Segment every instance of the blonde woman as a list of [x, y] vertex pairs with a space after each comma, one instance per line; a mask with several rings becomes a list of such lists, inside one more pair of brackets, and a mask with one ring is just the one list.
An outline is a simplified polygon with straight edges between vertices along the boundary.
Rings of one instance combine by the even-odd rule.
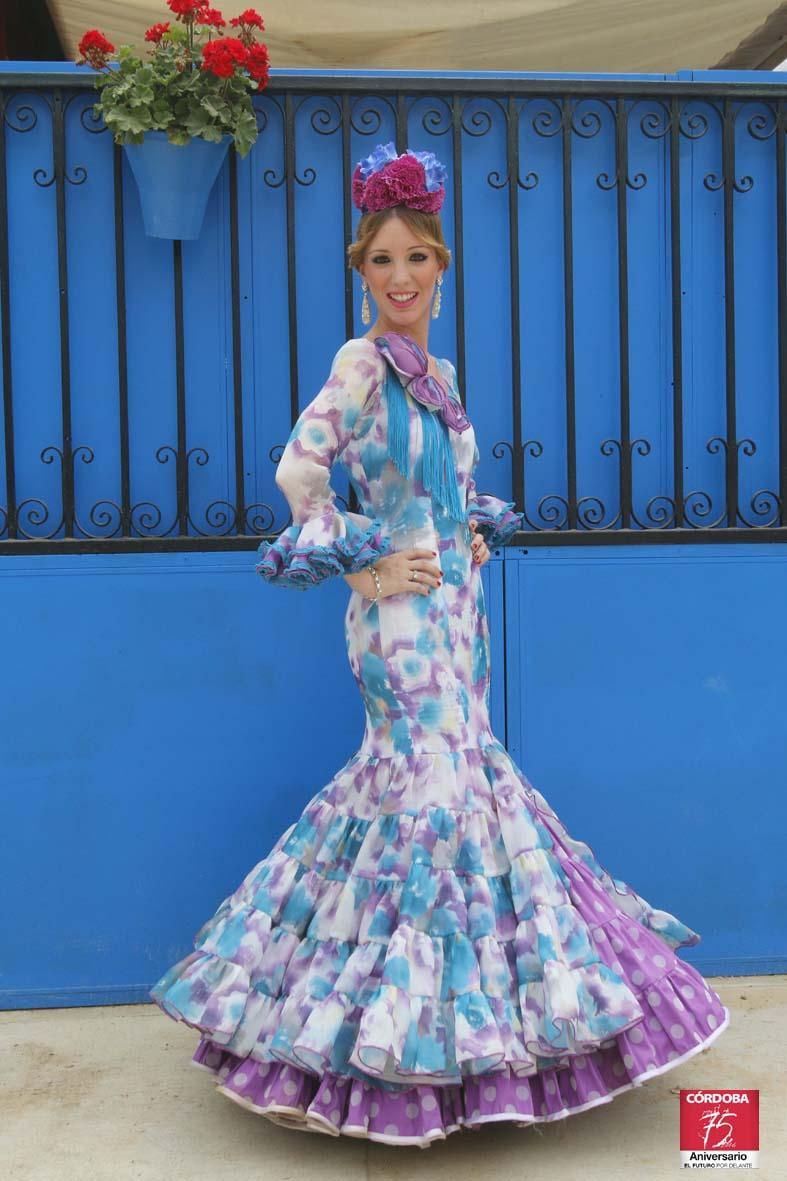
[[[273, 586], [305, 589], [341, 574], [352, 589], [344, 621], [349, 659], [366, 708], [363, 743], [196, 934], [193, 951], [164, 975], [150, 994], [168, 1015], [202, 1032], [193, 1061], [214, 1073], [221, 1093], [286, 1127], [423, 1147], [456, 1131], [504, 1120], [523, 1127], [584, 1111], [677, 1065], [709, 1045], [728, 1024], [729, 1012], [697, 971], [674, 954], [701, 937], [675, 917], [654, 907], [601, 866], [588, 845], [574, 839], [494, 735], [489, 720], [490, 645], [480, 567], [523, 523], [513, 504], [477, 491], [474, 474], [479, 454], [450, 360], [429, 354], [428, 333], [450, 258], [439, 220], [447, 172], [432, 153], [403, 152], [386, 143], [355, 167], [352, 196], [362, 212], [349, 260], [363, 280], [363, 323], [371, 324], [370, 294], [377, 314], [366, 334], [341, 345], [323, 388], [298, 417], [275, 475], [292, 511], [292, 525], [259, 549], [258, 573]], [[328, 479], [339, 460], [348, 472], [363, 512], [339, 511]]]

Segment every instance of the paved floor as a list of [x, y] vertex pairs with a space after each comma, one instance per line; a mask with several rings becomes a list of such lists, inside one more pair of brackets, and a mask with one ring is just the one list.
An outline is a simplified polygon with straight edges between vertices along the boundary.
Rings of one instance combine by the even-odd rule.
[[554, 1123], [523, 1129], [492, 1125], [474, 1132], [458, 1132], [426, 1149], [393, 1147], [345, 1137], [332, 1138], [279, 1127], [214, 1092], [213, 1077], [189, 1063], [198, 1034], [168, 1018], [154, 1004], [0, 1012], [0, 1176], [3, 1181], [230, 1181], [408, 1181], [424, 1177], [432, 1181], [533, 1181], [537, 1179], [584, 1181], [667, 1181], [679, 1171], [677, 1089], [701, 1085], [760, 1089], [761, 1181], [783, 1181], [787, 1176], [787, 1072], [784, 1053], [787, 1024], [787, 976], [715, 977], [711, 982], [733, 1014], [731, 1024], [714, 1045], [681, 1066], [615, 1098], [611, 1103]]

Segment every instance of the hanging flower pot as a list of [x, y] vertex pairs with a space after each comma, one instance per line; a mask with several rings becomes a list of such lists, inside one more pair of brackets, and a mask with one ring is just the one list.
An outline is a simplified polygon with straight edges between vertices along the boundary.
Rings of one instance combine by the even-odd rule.
[[178, 23], [160, 22], [145, 30], [144, 39], [153, 46], [144, 62], [129, 45], [116, 49], [98, 29], [88, 30], [80, 40], [78, 65], [88, 65], [98, 72], [94, 82], [102, 97], [93, 109], [125, 149], [140, 195], [145, 232], [153, 237], [192, 239], [199, 237], [209, 196], [231, 142], [240, 156], [246, 156], [259, 134], [251, 94], [268, 85], [268, 47], [255, 39], [256, 32], [265, 29], [261, 15], [249, 8], [230, 20], [238, 36], [213, 36], [228, 23], [206, 0], [166, 0]]
[[165, 131], [147, 131], [141, 144], [125, 144], [125, 152], [139, 191], [145, 234], [153, 237], [175, 239], [195, 239], [199, 237], [209, 197], [233, 137], [227, 134], [218, 143], [195, 137], [183, 145], [171, 143]]

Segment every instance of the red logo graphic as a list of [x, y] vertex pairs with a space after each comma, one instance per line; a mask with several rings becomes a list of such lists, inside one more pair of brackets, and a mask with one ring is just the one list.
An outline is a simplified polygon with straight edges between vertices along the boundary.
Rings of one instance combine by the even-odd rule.
[[684, 1168], [758, 1168], [759, 1134], [759, 1090], [705, 1087], [701, 1089], [680, 1089], [680, 1145], [681, 1162]]

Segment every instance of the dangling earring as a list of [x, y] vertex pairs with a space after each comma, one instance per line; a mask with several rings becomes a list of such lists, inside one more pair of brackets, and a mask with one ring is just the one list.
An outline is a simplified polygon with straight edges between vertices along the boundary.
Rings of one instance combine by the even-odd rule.
[[441, 301], [442, 273], [437, 278], [437, 289], [433, 303], [431, 314], [432, 320], [439, 317], [441, 305]]
[[371, 320], [370, 306], [368, 296], [368, 284], [364, 278], [362, 281], [363, 298], [361, 312], [361, 318], [364, 325], [368, 325]]

